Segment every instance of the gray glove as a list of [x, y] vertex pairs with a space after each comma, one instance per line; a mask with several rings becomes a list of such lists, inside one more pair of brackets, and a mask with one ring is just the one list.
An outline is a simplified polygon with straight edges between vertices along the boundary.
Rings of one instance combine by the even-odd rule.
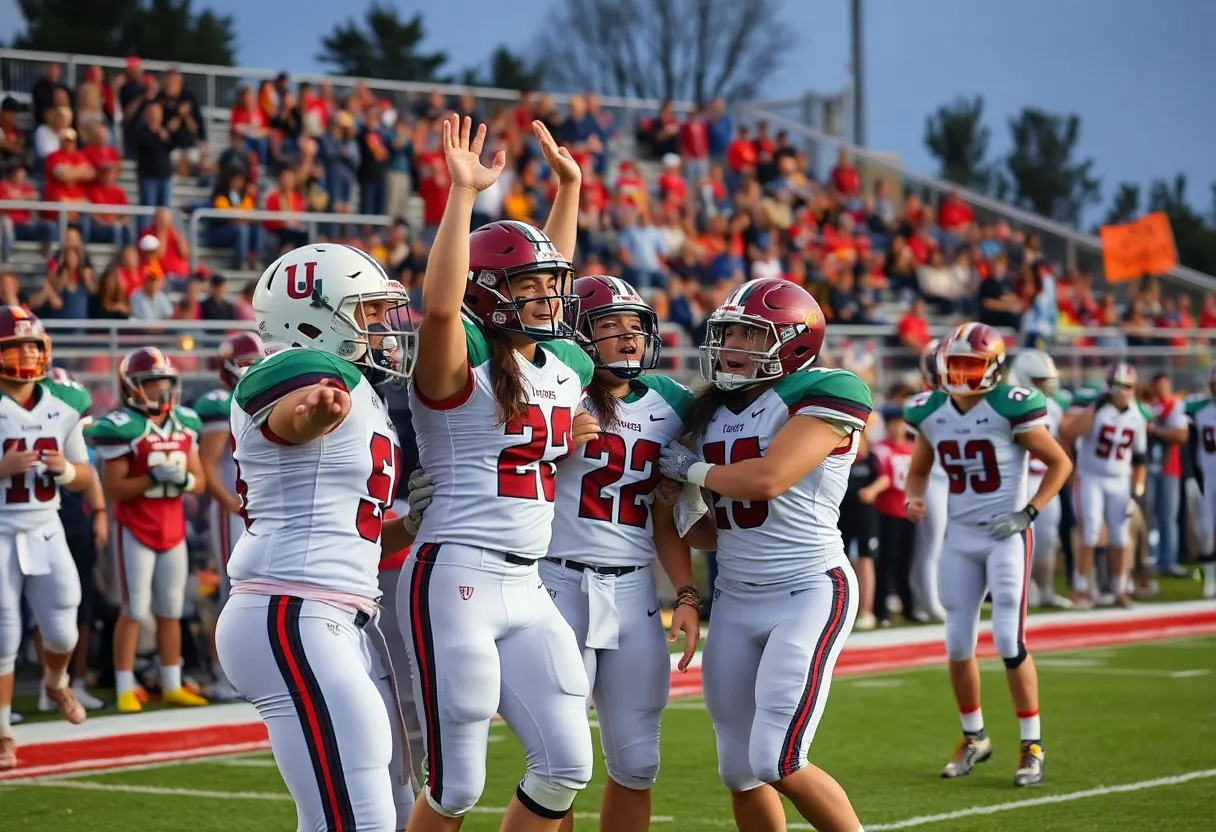
[[1005, 539], [1026, 530], [1033, 521], [1030, 512], [1026, 509], [1015, 512], [1005, 513], [997, 516], [989, 523], [988, 530], [991, 537], [998, 540]]
[[425, 509], [431, 504], [436, 488], [423, 469], [416, 469], [411, 475], [407, 483], [409, 490], [407, 501], [409, 510], [403, 522], [405, 530], [411, 535], [416, 535], [419, 529]]
[[670, 479], [686, 483], [689, 469], [694, 463], [702, 461], [701, 457], [676, 440], [672, 440], [661, 448], [659, 464], [661, 474]]
[[185, 487], [188, 481], [188, 473], [185, 469], [174, 465], [166, 464], [161, 464], [150, 469], [149, 474], [152, 480], [157, 483], [165, 483], [181, 487]]

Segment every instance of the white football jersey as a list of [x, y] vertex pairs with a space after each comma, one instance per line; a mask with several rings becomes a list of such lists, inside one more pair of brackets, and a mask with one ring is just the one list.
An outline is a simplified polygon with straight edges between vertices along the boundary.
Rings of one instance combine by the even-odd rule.
[[945, 392], [937, 391], [920, 394], [905, 405], [905, 418], [909, 427], [921, 434], [931, 446], [949, 481], [948, 516], [950, 523], [986, 524], [999, 514], [1023, 509], [1027, 499], [1027, 451], [1014, 440], [1018, 434], [1048, 423], [1046, 399], [1040, 391], [1000, 384], [965, 413], [960, 412]]
[[[235, 440], [236, 492], [242, 503], [246, 530], [235, 546], [227, 568], [231, 580], [262, 578], [308, 584], [374, 599], [379, 598], [378, 571], [381, 529], [385, 510], [391, 506], [402, 471], [399, 441], [383, 400], [354, 365], [317, 349], [297, 348], [277, 353], [247, 371], [234, 391], [230, 425]], [[352, 396], [349, 414], [334, 431], [304, 445], [287, 445], [270, 430], [267, 419], [274, 404], [288, 394], [328, 378], [343, 384]]]
[[[91, 402], [90, 394], [81, 385], [44, 380], [37, 383], [33, 407], [28, 409], [0, 393], [0, 443], [4, 453], [36, 450], [40, 451], [59, 450], [70, 463], [88, 463], [89, 457], [82, 431]], [[0, 531], [9, 532], [34, 530], [59, 521], [60, 492], [52, 474], [42, 464], [36, 463], [32, 470], [0, 480]]]
[[[629, 395], [617, 402], [617, 420], [596, 438], [557, 465], [557, 500], [548, 557], [570, 559], [599, 566], [645, 565], [655, 556], [651, 511], [659, 478], [659, 451], [666, 443], [682, 435], [685, 415], [691, 395], [687, 388], [664, 376], [642, 376], [632, 383]], [[584, 399], [583, 408], [595, 414], [591, 400]]]
[[569, 453], [572, 421], [594, 369], [590, 357], [572, 342], [559, 340], [540, 343], [535, 364], [515, 354], [522, 370], [528, 402], [528, 418], [503, 424], [499, 419], [491, 381], [489, 345], [476, 324], [465, 322], [470, 377], [467, 387], [455, 400], [429, 404], [410, 383], [411, 414], [417, 438], [420, 463], [437, 488], [416, 538], [416, 543], [455, 543], [537, 559], [545, 556], [550, 544], [557, 488], [555, 464]]
[[[745, 502], [711, 493], [717, 536], [717, 561], [720, 574], [731, 580], [757, 584], [778, 583], [803, 577], [845, 554], [838, 523], [840, 504], [847, 489], [849, 472], [856, 454], [856, 438], [848, 446], [833, 453], [779, 497], [766, 501]], [[849, 371], [810, 368], [782, 379], [737, 413], [723, 405], [714, 416], [704, 436], [698, 437], [697, 450], [707, 463], [726, 464], [763, 457], [778, 432], [795, 415], [809, 415], [832, 423], [853, 434], [863, 430], [872, 407], [872, 395], [865, 383]]]
[[[1076, 468], [1082, 475], [1105, 477], [1130, 478], [1134, 457], [1144, 458], [1147, 451], [1147, 426], [1151, 418], [1138, 401], [1133, 400], [1125, 410], [1120, 411], [1107, 401], [1097, 407], [1090, 430], [1078, 439], [1076, 455]], [[1085, 408], [1093, 400], [1079, 394], [1072, 404], [1072, 408]]]
[[1216, 402], [1208, 396], [1187, 401], [1186, 412], [1193, 424], [1197, 435], [1197, 442], [1195, 454], [1195, 464], [1202, 474], [1205, 492], [1216, 488]]

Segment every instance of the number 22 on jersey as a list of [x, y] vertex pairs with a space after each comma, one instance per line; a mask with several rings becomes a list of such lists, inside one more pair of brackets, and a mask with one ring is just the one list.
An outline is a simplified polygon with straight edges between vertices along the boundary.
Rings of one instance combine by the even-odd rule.
[[[583, 453], [588, 460], [604, 461], [604, 466], [588, 473], [582, 478], [579, 508], [579, 517], [643, 528], [649, 519], [649, 507], [643, 498], [653, 492], [659, 480], [658, 463], [661, 447], [652, 440], [636, 439], [630, 454], [624, 438], [617, 434], [604, 432], [586, 444]], [[625, 476], [626, 471], [645, 474], [641, 480], [619, 486], [619, 501], [610, 493], [604, 494]]]

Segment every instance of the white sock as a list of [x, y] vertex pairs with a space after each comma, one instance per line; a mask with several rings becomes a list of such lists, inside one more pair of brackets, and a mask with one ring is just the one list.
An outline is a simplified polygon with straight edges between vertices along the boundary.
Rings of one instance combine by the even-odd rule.
[[117, 694], [121, 695], [127, 692], [135, 691], [136, 685], [135, 677], [133, 671], [119, 671], [115, 670], [115, 681]]
[[63, 689], [68, 685], [69, 679], [67, 672], [64, 670], [58, 673], [53, 675], [48, 671], [44, 671], [44, 684], [46, 688], [53, 690]]
[[12, 736], [11, 717], [12, 710], [11, 706], [0, 706], [0, 736]]
[[176, 690], [182, 687], [181, 676], [181, 664], [172, 666], [161, 666], [161, 682], [162, 692], [167, 692]]
[[984, 731], [984, 723], [981, 708], [977, 707], [969, 712], [960, 712], [963, 729], [965, 733], [978, 733]]
[[1089, 591], [1089, 577], [1081, 573], [1075, 573], [1073, 582], [1075, 590], [1079, 593], [1085, 593]]
[[1125, 575], [1113, 576], [1111, 581], [1112, 587], [1112, 592], [1117, 595], [1125, 594], [1128, 589], [1128, 584], [1129, 578]]
[[1205, 563], [1203, 566], [1203, 573], [1206, 582], [1212, 583], [1216, 583], [1216, 562], [1211, 563]]
[[1041, 740], [1041, 729], [1039, 712], [1035, 711], [1030, 715], [1025, 716], [1019, 715], [1018, 717], [1020, 732], [1020, 737], [1023, 742]]

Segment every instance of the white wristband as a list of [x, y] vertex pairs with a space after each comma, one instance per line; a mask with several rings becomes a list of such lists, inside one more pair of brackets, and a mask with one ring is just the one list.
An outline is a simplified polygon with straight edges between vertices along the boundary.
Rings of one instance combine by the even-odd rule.
[[700, 487], [704, 487], [707, 474], [715, 465], [703, 461], [699, 461], [690, 465], [687, 474], [686, 481]]
[[61, 473], [54, 476], [55, 483], [60, 486], [65, 486], [69, 484], [76, 478], [77, 472], [73, 463], [67, 462], [64, 469]]
[[194, 487], [196, 481], [195, 476], [191, 473], [187, 472], [186, 483], [182, 486], [182, 490], [187, 492], [191, 491]]

